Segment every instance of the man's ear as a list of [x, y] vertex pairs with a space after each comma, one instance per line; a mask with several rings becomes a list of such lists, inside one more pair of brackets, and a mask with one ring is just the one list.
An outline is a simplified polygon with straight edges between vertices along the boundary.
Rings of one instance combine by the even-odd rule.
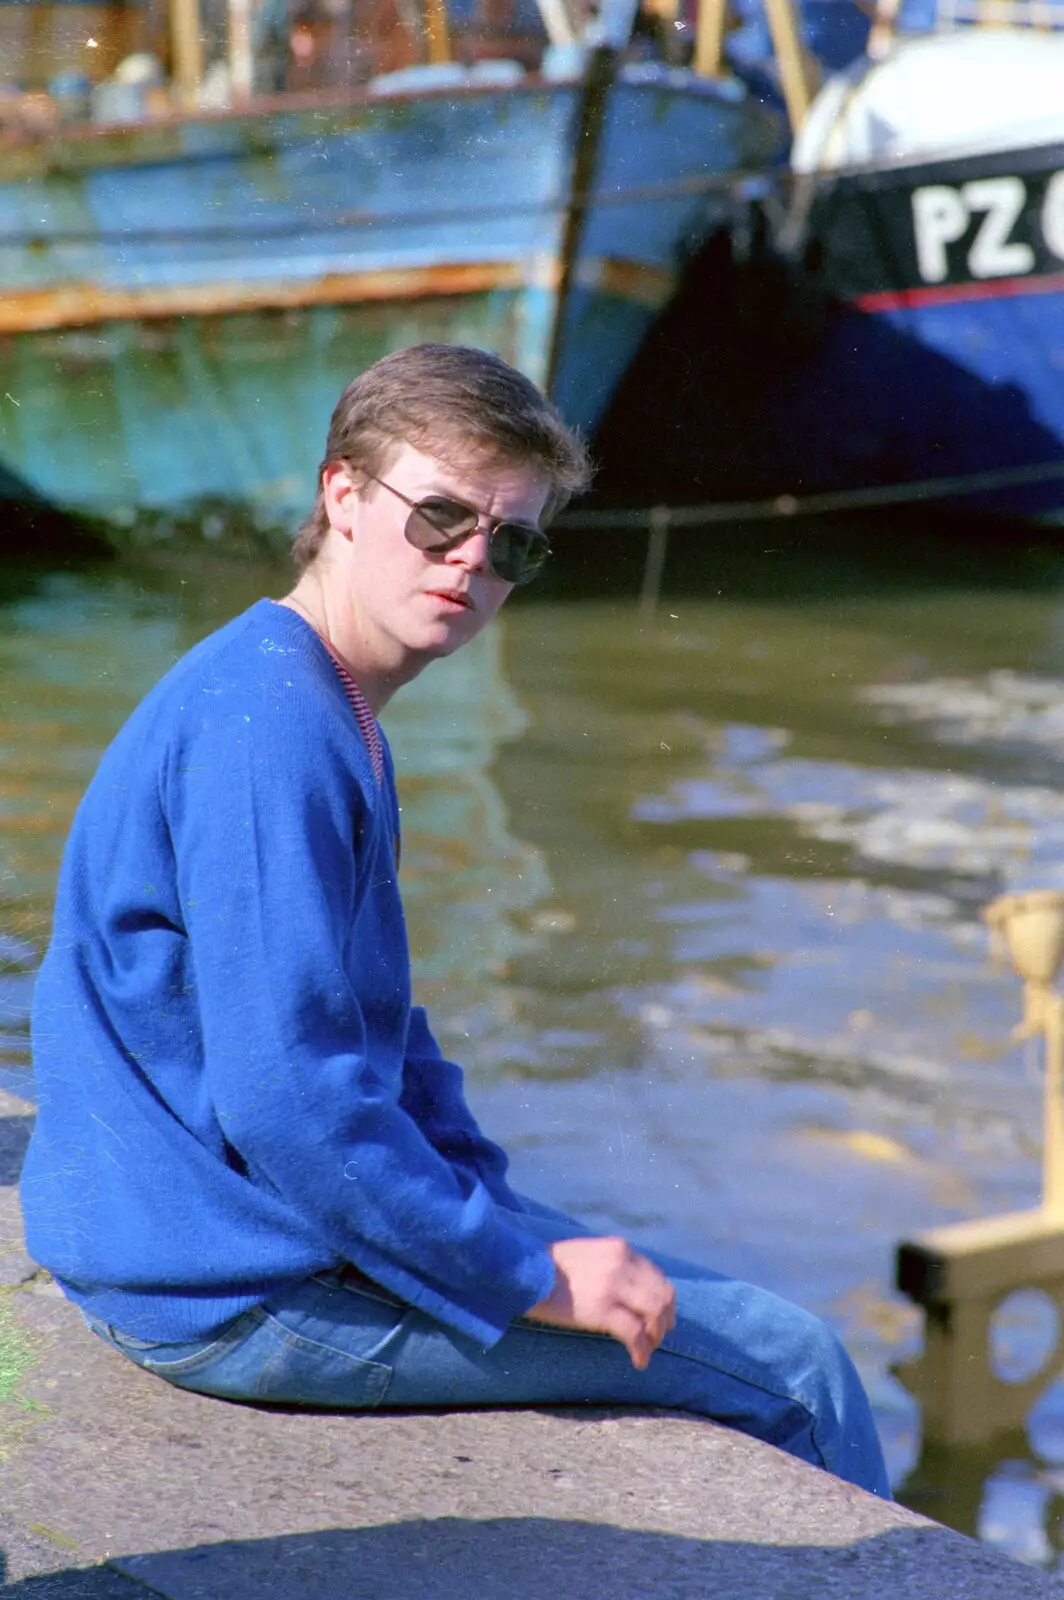
[[332, 461], [323, 468], [321, 479], [321, 490], [330, 526], [347, 538], [352, 536], [359, 506], [359, 485], [351, 468], [342, 461]]

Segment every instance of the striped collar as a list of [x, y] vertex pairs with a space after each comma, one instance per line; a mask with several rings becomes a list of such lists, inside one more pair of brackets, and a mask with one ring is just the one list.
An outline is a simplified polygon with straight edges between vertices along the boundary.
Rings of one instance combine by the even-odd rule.
[[377, 783], [382, 785], [384, 769], [382, 741], [379, 725], [362, 691], [327, 639], [319, 635], [333, 662], [348, 702], [353, 711], [361, 734], [369, 753]]

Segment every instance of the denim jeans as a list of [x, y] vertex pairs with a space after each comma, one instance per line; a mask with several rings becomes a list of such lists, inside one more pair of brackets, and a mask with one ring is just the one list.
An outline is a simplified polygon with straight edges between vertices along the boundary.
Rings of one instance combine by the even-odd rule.
[[[642, 1373], [634, 1368], [624, 1347], [609, 1336], [557, 1328], [521, 1317], [489, 1351], [367, 1281], [348, 1281], [335, 1271], [315, 1274], [194, 1342], [175, 1344], [145, 1342], [89, 1317], [91, 1330], [140, 1366], [177, 1386], [232, 1400], [343, 1409], [575, 1404], [665, 1407], [704, 1416], [744, 1431], [888, 1499], [891, 1493], [871, 1411], [858, 1375], [836, 1335], [812, 1315], [766, 1291], [664, 1255], [648, 1252], [676, 1286], [677, 1322]], [[522, 1196], [523, 1214], [509, 1216], [547, 1242], [589, 1233], [585, 1227]]]

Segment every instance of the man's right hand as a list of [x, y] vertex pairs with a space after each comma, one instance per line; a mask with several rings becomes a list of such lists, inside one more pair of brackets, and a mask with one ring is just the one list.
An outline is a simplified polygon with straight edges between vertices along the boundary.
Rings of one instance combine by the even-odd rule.
[[669, 1279], [648, 1259], [618, 1237], [581, 1237], [555, 1242], [549, 1249], [556, 1268], [555, 1284], [549, 1296], [528, 1310], [527, 1317], [554, 1325], [606, 1333], [625, 1345], [636, 1369], [645, 1370], [655, 1349], [675, 1324], [675, 1290]]

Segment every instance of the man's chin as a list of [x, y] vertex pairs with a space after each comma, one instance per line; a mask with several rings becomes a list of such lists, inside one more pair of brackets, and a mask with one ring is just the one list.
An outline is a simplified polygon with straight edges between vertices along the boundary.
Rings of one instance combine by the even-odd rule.
[[445, 657], [453, 653], [464, 645], [480, 630], [471, 613], [468, 617], [461, 617], [449, 625], [438, 625], [425, 630], [413, 648], [428, 658]]

